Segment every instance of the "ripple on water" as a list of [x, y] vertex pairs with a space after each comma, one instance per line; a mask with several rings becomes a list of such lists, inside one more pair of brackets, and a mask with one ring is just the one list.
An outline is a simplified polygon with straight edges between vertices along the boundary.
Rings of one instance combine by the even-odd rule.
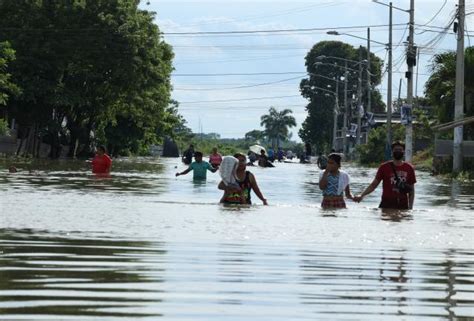
[[165, 242], [146, 240], [105, 238], [55, 237], [44, 232], [4, 230], [0, 235], [1, 256], [0, 309], [3, 318], [10, 320], [24, 318], [58, 320], [68, 317], [106, 319], [155, 318], [163, 317], [172, 320], [237, 320], [258, 318], [266, 320], [355, 319], [394, 320], [401, 317], [409, 319], [446, 319], [473, 317], [474, 273], [473, 250], [420, 250], [380, 248], [335, 248], [314, 244], [271, 244], [184, 242]]

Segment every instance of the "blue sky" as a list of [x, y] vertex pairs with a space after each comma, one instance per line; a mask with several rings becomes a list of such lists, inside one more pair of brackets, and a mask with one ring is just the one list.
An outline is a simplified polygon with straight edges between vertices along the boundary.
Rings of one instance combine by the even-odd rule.
[[[217, 132], [223, 137], [243, 137], [246, 132], [260, 128], [260, 116], [266, 113], [271, 105], [279, 109], [287, 108], [292, 109], [298, 125], [293, 131], [293, 139], [298, 139], [297, 132], [307, 115], [305, 108], [307, 101], [299, 95], [299, 82], [305, 75], [304, 56], [316, 42], [327, 40], [340, 40], [356, 46], [366, 45], [366, 41], [347, 36], [328, 36], [325, 30], [298, 32], [210, 35], [188, 34], [193, 32], [222, 31], [276, 30], [317, 28], [332, 28], [348, 26], [388, 25], [388, 7], [366, 0], [271, 1], [267, 0], [245, 1], [179, 1], [149, 0], [149, 5], [143, 0], [140, 7], [157, 13], [156, 22], [163, 33], [165, 41], [173, 46], [175, 55], [172, 81], [174, 88], [172, 97], [180, 102], [180, 111], [194, 132]], [[440, 33], [425, 30], [441, 30], [420, 26], [424, 24], [441, 27], [446, 26], [454, 15], [456, 0], [415, 0], [415, 24], [421, 25], [415, 28], [415, 43], [423, 48], [420, 55], [418, 79], [418, 95], [422, 95], [425, 81], [428, 77], [430, 60], [435, 53], [456, 49], [456, 41], [452, 29], [439, 41], [432, 43]], [[406, 96], [404, 41], [408, 33], [404, 24], [408, 23], [409, 14], [394, 9], [393, 54], [393, 96], [397, 96], [400, 78], [402, 78], [402, 97]], [[382, 43], [388, 42], [388, 27], [372, 27], [371, 38]], [[371, 51], [386, 61], [386, 49], [373, 43]], [[343, 31], [354, 35], [366, 37], [366, 28], [353, 28]], [[474, 13], [466, 17], [466, 28], [474, 33]], [[409, 0], [394, 0], [393, 4], [399, 8], [409, 9]], [[474, 12], [474, 0], [466, 0], [466, 13]], [[385, 77], [379, 89], [386, 100], [387, 82]], [[469, 46], [469, 40], [474, 43], [474, 37], [465, 37], [465, 45]], [[165, 33], [188, 33], [174, 35]]]

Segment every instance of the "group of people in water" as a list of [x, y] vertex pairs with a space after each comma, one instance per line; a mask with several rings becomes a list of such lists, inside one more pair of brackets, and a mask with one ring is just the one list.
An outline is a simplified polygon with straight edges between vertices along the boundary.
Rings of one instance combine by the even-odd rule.
[[[402, 209], [412, 209], [414, 204], [416, 177], [413, 166], [403, 160], [405, 144], [397, 140], [391, 146], [393, 159], [380, 165], [372, 182], [360, 195], [353, 195], [350, 188], [350, 175], [341, 169], [342, 153], [331, 152], [327, 157], [320, 154], [317, 161], [318, 166], [321, 170], [319, 174], [319, 187], [323, 194], [322, 208], [346, 208], [345, 198], [357, 202], [361, 202], [382, 183], [382, 194], [379, 208]], [[187, 174], [192, 171], [194, 180], [206, 180], [208, 170], [214, 173], [218, 171], [221, 178], [217, 188], [223, 192], [220, 203], [229, 204], [252, 204], [251, 195], [252, 190], [264, 205], [269, 205], [258, 185], [254, 174], [247, 170], [247, 166], [252, 166], [254, 162], [258, 160], [258, 164], [263, 167], [268, 167], [270, 162], [264, 150], [258, 156], [250, 154], [248, 163], [247, 156], [241, 153], [237, 153], [232, 156], [222, 156], [215, 147], [209, 157], [209, 162], [203, 160], [203, 152], [194, 151], [194, 147], [191, 145], [183, 154], [182, 161], [189, 166], [186, 170], [176, 173], [176, 177]], [[104, 146], [99, 146], [94, 157], [91, 162], [93, 173], [100, 175], [108, 175], [111, 169], [112, 161]], [[18, 171], [14, 166], [10, 166], [9, 172], [14, 173]]]
[[[392, 143], [392, 160], [385, 162], [378, 168], [376, 176], [368, 187], [359, 195], [353, 195], [350, 188], [350, 176], [341, 169], [342, 154], [333, 152], [327, 156], [320, 155], [317, 162], [321, 170], [319, 177], [319, 187], [323, 193], [322, 208], [346, 208], [345, 198], [358, 202], [363, 201], [365, 197], [374, 191], [382, 181], [382, 194], [380, 208], [403, 209], [412, 209], [414, 203], [416, 176], [412, 165], [403, 161], [405, 144], [399, 141]], [[253, 164], [253, 160], [248, 164], [246, 155], [239, 153], [232, 156], [222, 157], [217, 151], [215, 147], [209, 158], [210, 163], [203, 161], [203, 154], [199, 152], [194, 152], [195, 161], [190, 163], [188, 169], [175, 175], [177, 176], [184, 175], [192, 171], [195, 179], [206, 179], [207, 170], [215, 173], [218, 169], [222, 180], [217, 187], [224, 192], [220, 203], [229, 204], [251, 204], [251, 190], [255, 193], [264, 205], [268, 204], [259, 188], [254, 175], [246, 169], [247, 165]], [[258, 159], [260, 166], [267, 167], [268, 157], [263, 149]], [[183, 154], [183, 161], [188, 160], [189, 152], [192, 146]]]
[[[212, 153], [209, 157], [209, 162], [203, 161], [203, 153], [198, 151], [194, 152], [194, 162], [191, 162], [186, 170], [176, 173], [176, 177], [187, 174], [193, 170], [193, 179], [198, 180], [206, 180], [207, 171], [215, 172], [218, 170], [222, 179], [217, 188], [223, 191], [220, 202], [226, 204], [252, 204], [251, 199], [251, 191], [254, 192], [264, 205], [268, 205], [267, 201], [260, 190], [256, 180], [254, 174], [247, 170], [247, 156], [241, 153], [237, 153], [232, 156], [222, 156], [217, 152], [217, 148], [214, 148]], [[183, 154], [183, 162], [186, 163], [191, 150], [194, 150], [193, 145], [191, 145]]]
[[[402, 209], [412, 209], [414, 202], [416, 178], [413, 166], [403, 160], [405, 145], [399, 141], [392, 143], [392, 159], [380, 165], [372, 182], [360, 195], [353, 195], [350, 188], [350, 175], [341, 169], [342, 154], [333, 151], [327, 156], [320, 154], [317, 161], [317, 166], [321, 169], [318, 184], [322, 192], [323, 198], [321, 206], [325, 208], [346, 208], [345, 198], [357, 202], [361, 202], [382, 183], [382, 195], [379, 208]], [[206, 180], [208, 170], [214, 173], [218, 171], [221, 178], [217, 188], [223, 192], [220, 202], [226, 204], [252, 204], [251, 195], [252, 190], [264, 205], [269, 205], [258, 185], [254, 174], [247, 170], [247, 166], [254, 166], [254, 162], [258, 160], [258, 165], [262, 167], [274, 167], [263, 148], [259, 156], [249, 151], [249, 162], [247, 156], [241, 153], [237, 153], [232, 156], [222, 156], [215, 147], [209, 157], [209, 162], [203, 160], [203, 152], [194, 151], [194, 147], [191, 145], [183, 154], [182, 161], [189, 166], [186, 170], [176, 173], [176, 176], [185, 175], [192, 171], [194, 180]], [[99, 146], [91, 163], [93, 173], [99, 175], [108, 175], [111, 169], [112, 161], [104, 146]], [[10, 165], [9, 173], [17, 173], [16, 167]], [[310, 150], [306, 148], [305, 154], [310, 156]]]

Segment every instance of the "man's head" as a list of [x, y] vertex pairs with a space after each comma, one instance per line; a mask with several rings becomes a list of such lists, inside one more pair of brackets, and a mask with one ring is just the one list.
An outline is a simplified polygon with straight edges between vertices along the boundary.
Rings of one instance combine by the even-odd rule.
[[399, 141], [394, 141], [391, 146], [393, 159], [398, 160], [402, 160], [404, 155], [405, 145], [403, 142]]
[[212, 150], [214, 154], [216, 154], [218, 150], [217, 147], [214, 147]]
[[12, 165], [12, 166], [9, 167], [9, 173], [16, 173], [17, 172], [17, 168], [16, 167]]
[[265, 150], [263, 149], [261, 149], [260, 153], [263, 157], [265, 154]]
[[233, 155], [239, 162], [238, 169], [244, 169], [246, 168], [247, 160], [246, 156], [244, 154], [240, 153], [237, 153]]
[[203, 157], [203, 153], [198, 151], [197, 150], [194, 154], [195, 161], [199, 163], [200, 162], [201, 162]]
[[104, 155], [106, 153], [106, 149], [104, 145], [101, 145], [97, 147], [97, 151], [96, 151], [98, 155]]

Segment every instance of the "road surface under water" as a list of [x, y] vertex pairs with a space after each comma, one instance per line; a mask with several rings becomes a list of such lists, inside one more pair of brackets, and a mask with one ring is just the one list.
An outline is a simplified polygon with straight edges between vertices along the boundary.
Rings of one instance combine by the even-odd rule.
[[[454, 320], [474, 317], [474, 184], [443, 180], [418, 171], [415, 210], [384, 212], [378, 209], [381, 187], [359, 204], [348, 201], [348, 209], [333, 211], [320, 209], [321, 195], [317, 185], [319, 170], [313, 165], [277, 163], [275, 168], [250, 167], [270, 205], [264, 207], [254, 194], [252, 207], [225, 207], [217, 203], [222, 193], [217, 190], [218, 174], [209, 173], [206, 183], [193, 182], [192, 173], [175, 178], [173, 173], [186, 169], [177, 159], [138, 159], [115, 160], [111, 178], [94, 178], [82, 162], [39, 162], [33, 165], [19, 165], [20, 172], [11, 175], [4, 169], [0, 170], [0, 320], [11, 320], [328, 320]], [[359, 194], [372, 180], [376, 170], [347, 165], [344, 169], [352, 176], [351, 189]]]

